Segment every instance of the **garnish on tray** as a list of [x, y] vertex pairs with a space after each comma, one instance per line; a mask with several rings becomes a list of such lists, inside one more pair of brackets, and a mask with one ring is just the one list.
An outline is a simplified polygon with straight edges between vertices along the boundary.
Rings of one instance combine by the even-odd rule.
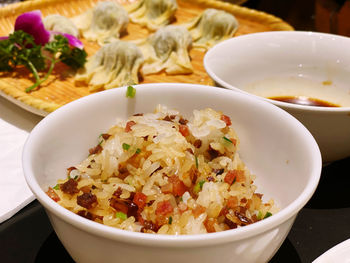
[[[87, 55], [80, 40], [71, 35], [46, 30], [43, 24], [42, 19], [41, 12], [37, 10], [25, 13], [17, 17], [15, 24], [15, 30], [7, 37], [0, 38], [0, 72], [13, 71], [19, 66], [23, 66], [30, 70], [35, 79], [35, 83], [24, 91], [28, 93], [37, 88], [48, 79], [54, 68], [57, 63], [61, 62], [67, 65], [73, 69], [77, 69], [84, 66]], [[46, 71], [41, 78], [39, 75], [40, 71]]]

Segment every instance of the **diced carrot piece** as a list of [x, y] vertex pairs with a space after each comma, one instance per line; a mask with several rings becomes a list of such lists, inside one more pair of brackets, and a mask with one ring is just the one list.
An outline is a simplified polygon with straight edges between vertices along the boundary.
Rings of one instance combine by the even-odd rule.
[[179, 132], [185, 137], [186, 137], [190, 134], [189, 129], [187, 125], [179, 125]]
[[245, 181], [245, 177], [244, 172], [243, 170], [235, 170], [236, 172], [236, 177], [237, 175], [236, 180], [238, 182], [243, 182]]
[[164, 200], [166, 201], [162, 201], [157, 204], [156, 212], [155, 210], [156, 215], [163, 215], [163, 216], [171, 213], [172, 211], [173, 213], [173, 208], [169, 200]]
[[232, 123], [230, 119], [230, 117], [227, 117], [229, 116], [222, 114], [224, 115], [221, 115], [220, 119], [225, 122], [227, 126], [230, 126]]
[[56, 202], [60, 201], [60, 198], [57, 194], [53, 189], [54, 188], [49, 187], [47, 192], [46, 193], [50, 198]]
[[139, 208], [139, 209], [143, 210], [144, 206], [145, 208], [147, 196], [144, 194], [140, 192], [136, 192], [134, 198], [133, 197], [133, 201]]
[[185, 185], [178, 177], [179, 176], [174, 175], [169, 178], [169, 182], [172, 183], [173, 187], [173, 194], [176, 196], [181, 196], [187, 191], [187, 187]]

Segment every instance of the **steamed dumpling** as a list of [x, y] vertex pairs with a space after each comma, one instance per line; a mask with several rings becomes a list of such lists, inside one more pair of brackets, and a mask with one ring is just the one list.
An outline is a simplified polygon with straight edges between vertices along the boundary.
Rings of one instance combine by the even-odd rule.
[[177, 9], [177, 4], [176, 0], [141, 0], [136, 3], [126, 7], [128, 9], [130, 16], [130, 20], [135, 23], [139, 24], [148, 28], [149, 29], [154, 31], [163, 26], [171, 23], [174, 18], [175, 13]]
[[145, 75], [159, 72], [163, 70], [169, 74], [181, 74], [192, 73], [193, 71], [188, 52], [192, 42], [192, 38], [189, 32], [185, 27], [172, 25], [161, 28], [153, 34], [148, 37], [140, 46], [145, 58], [145, 62], [142, 68], [142, 73]]
[[70, 19], [64, 16], [56, 14], [52, 14], [54, 15], [49, 15], [44, 18], [43, 21], [45, 28], [52, 31], [64, 33], [72, 35], [78, 38], [79, 37], [79, 33], [78, 29]]
[[121, 41], [115, 41], [105, 45], [101, 48], [89, 59], [85, 66], [85, 69], [77, 74], [75, 79], [78, 81], [83, 81], [89, 84], [89, 90], [93, 91], [104, 88], [105, 89], [114, 88], [126, 85], [138, 84], [138, 73], [143, 62], [143, 56], [141, 50], [133, 43]]
[[213, 9], [206, 9], [203, 13], [187, 25], [187, 27], [191, 33], [194, 42], [193, 45], [194, 47], [209, 48], [221, 41], [232, 37], [237, 30], [239, 25], [238, 21], [236, 19], [233, 15], [221, 10]]
[[107, 42], [110, 42], [116, 39], [119, 39], [121, 33], [126, 31], [129, 22], [128, 15], [127, 11], [119, 4], [115, 2], [99, 2], [95, 7], [89, 10], [81, 15], [74, 18], [74, 22], [77, 26], [81, 32], [82, 36], [88, 40], [97, 41], [101, 45]]

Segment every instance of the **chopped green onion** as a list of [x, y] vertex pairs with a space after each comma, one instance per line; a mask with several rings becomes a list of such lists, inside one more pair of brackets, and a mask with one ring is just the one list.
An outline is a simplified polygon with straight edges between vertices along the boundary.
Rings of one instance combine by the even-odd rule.
[[122, 146], [123, 149], [127, 151], [129, 150], [130, 146], [129, 144], [123, 143]]
[[98, 144], [99, 145], [101, 145], [103, 141], [102, 139]]
[[198, 168], [198, 159], [196, 155], [195, 157], [195, 163], [197, 170]]
[[141, 150], [140, 148], [137, 148], [135, 153], [138, 154], [142, 151]]
[[123, 219], [121, 220], [126, 220], [127, 219], [127, 215], [125, 213], [121, 212], [116, 212], [115, 216], [118, 218]]
[[74, 180], [77, 180], [79, 176], [77, 174], [74, 178]]
[[126, 97], [134, 98], [136, 93], [136, 89], [132, 86], [128, 86], [127, 89], [126, 93]]
[[173, 219], [170, 215], [169, 219], [168, 224], [172, 224]]
[[194, 193], [199, 193], [202, 188], [204, 183], [205, 183], [205, 180], [201, 180], [203, 181], [198, 182], [194, 187], [193, 189]]
[[271, 214], [273, 213], [267, 212], [264, 217], [263, 219], [265, 219], [273, 215]]
[[231, 143], [233, 143], [231, 140], [224, 136], [223, 135], [223, 139], [228, 142]]
[[59, 187], [59, 184], [56, 184], [53, 188], [53, 189], [57, 190], [61, 189]]

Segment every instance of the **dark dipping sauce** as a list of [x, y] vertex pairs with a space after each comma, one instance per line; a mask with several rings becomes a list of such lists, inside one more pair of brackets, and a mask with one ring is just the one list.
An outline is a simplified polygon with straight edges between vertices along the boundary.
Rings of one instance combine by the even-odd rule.
[[303, 105], [307, 106], [311, 106], [330, 107], [339, 107], [341, 106], [330, 102], [328, 102], [323, 100], [315, 99], [317, 98], [312, 98], [301, 96], [277, 96], [275, 97], [269, 97], [269, 99], [295, 104]]

